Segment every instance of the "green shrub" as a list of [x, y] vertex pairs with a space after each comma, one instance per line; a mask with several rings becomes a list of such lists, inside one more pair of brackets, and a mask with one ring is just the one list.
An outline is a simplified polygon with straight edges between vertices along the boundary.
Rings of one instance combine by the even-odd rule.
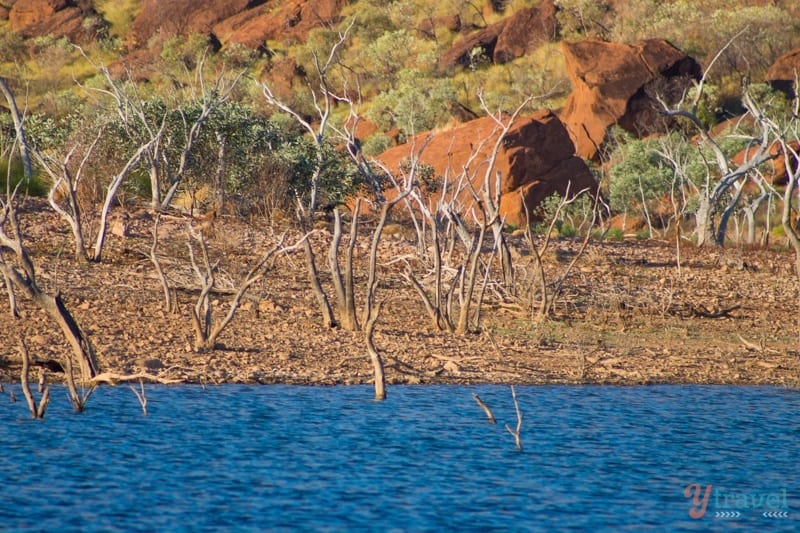
[[9, 173], [9, 163], [8, 159], [4, 159], [0, 160], [0, 195], [4, 195], [8, 189], [7, 188], [9, 175], [11, 179], [10, 185], [12, 190], [19, 184], [19, 193], [26, 196], [46, 197], [49, 191], [48, 184], [39, 177], [35, 175], [30, 180], [25, 179], [21, 161], [16, 157], [11, 159], [11, 168]]
[[621, 228], [610, 228], [605, 234], [605, 239], [612, 241], [622, 241], [624, 238], [624, 234]]
[[109, 34], [115, 37], [125, 37], [132, 23], [138, 14], [141, 2], [137, 0], [96, 0], [94, 3], [96, 9], [110, 25]]
[[571, 225], [566, 223], [562, 223], [558, 228], [558, 232], [559, 236], [568, 238], [572, 238], [578, 236], [578, 232], [576, 228]]
[[361, 149], [366, 156], [375, 156], [379, 155], [388, 149], [392, 147], [393, 143], [392, 139], [383, 133], [376, 133], [366, 138], [362, 144]]
[[592, 220], [592, 214], [594, 207], [593, 196], [584, 192], [570, 203], [559, 210], [559, 206], [563, 200], [562, 196], [557, 193], [553, 193], [536, 208], [533, 214], [540, 222], [534, 224], [533, 228], [538, 234], [546, 231], [554, 217], [556, 218], [554, 227], [560, 236], [567, 237], [574, 237], [587, 231]]
[[367, 112], [367, 117], [386, 131], [396, 126], [407, 136], [443, 125], [450, 117], [450, 110], [455, 100], [455, 92], [449, 79], [437, 78], [427, 74], [420, 69], [410, 68], [399, 72], [396, 86], [373, 99], [371, 107]]

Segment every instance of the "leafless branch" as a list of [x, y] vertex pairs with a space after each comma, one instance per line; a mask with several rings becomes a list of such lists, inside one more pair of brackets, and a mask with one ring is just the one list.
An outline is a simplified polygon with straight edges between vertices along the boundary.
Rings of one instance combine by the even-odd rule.
[[147, 399], [144, 385], [144, 381], [141, 377], [139, 380], [140, 387], [140, 391], [135, 388], [131, 385], [129, 386], [136, 396], [142, 408], [144, 415], [146, 416], [148, 415], [147, 404]]
[[490, 408], [477, 394], [473, 394], [472, 397], [485, 413], [488, 419], [491, 424], [496, 424], [496, 420]]
[[511, 391], [516, 413], [517, 421], [516, 428], [512, 429], [507, 423], [505, 427], [510, 434], [514, 437], [517, 450], [522, 450], [521, 435], [521, 428], [523, 419], [522, 414], [520, 410], [515, 390], [515, 386], [511, 385]]

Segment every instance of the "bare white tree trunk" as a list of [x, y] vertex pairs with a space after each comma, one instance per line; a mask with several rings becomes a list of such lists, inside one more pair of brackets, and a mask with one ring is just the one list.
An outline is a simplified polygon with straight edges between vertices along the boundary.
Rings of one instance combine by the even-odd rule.
[[376, 400], [385, 400], [386, 396], [386, 389], [384, 367], [383, 360], [374, 343], [373, 339], [375, 324], [379, 316], [384, 302], [382, 301], [372, 308], [372, 312], [366, 325], [365, 333], [367, 348], [373, 369], [375, 397]]
[[15, 129], [18, 141], [18, 145], [23, 166], [24, 175], [26, 179], [31, 179], [33, 175], [31, 158], [22, 118], [16, 103], [13, 93], [10, 88], [6, 79], [0, 76], [0, 90], [4, 95], [8, 103]]
[[113, 178], [107, 189], [104, 202], [101, 211], [99, 225], [92, 260], [96, 262], [100, 262], [102, 258], [102, 254], [106, 236], [108, 216], [112, 205], [116, 198], [117, 193], [120, 187], [128, 176], [138, 164], [144, 154], [157, 139], [154, 139], [149, 142], [141, 146], [137, 151], [127, 162], [124, 168]]

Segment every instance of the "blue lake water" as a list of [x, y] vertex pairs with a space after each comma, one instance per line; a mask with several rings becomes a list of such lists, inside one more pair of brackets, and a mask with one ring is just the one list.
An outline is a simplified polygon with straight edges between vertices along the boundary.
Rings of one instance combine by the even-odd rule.
[[[370, 387], [227, 386], [147, 386], [149, 416], [144, 416], [133, 392], [127, 387], [98, 389], [83, 414], [72, 414], [64, 389], [56, 387], [45, 420], [31, 421], [18, 386], [8, 385], [0, 400], [0, 531], [363, 531], [438, 531], [685, 530], [800, 531], [800, 391], [768, 387], [677, 386], [630, 387], [517, 387], [523, 418], [521, 452], [503, 423], [517, 424], [509, 388], [502, 386], [393, 386], [385, 402], [373, 402]], [[492, 426], [471, 397], [477, 392], [493, 410], [499, 424]], [[10, 404], [7, 391], [13, 390], [20, 401]]]

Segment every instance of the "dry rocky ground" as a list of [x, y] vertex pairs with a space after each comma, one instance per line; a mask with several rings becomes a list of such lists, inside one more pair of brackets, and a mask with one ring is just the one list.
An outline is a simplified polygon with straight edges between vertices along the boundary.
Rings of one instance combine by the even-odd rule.
[[[421, 301], [405, 281], [396, 258], [413, 253], [414, 243], [399, 232], [382, 241], [379, 298], [388, 299], [376, 328], [375, 341], [386, 361], [388, 383], [652, 384], [656, 383], [763, 384], [800, 387], [800, 363], [797, 312], [799, 286], [791, 268], [794, 254], [784, 249], [698, 249], [683, 245], [679, 270], [674, 243], [631, 240], [592, 242], [567, 279], [554, 319], [537, 325], [520, 308], [499, 301], [490, 290], [484, 305], [481, 332], [457, 335], [431, 329]], [[65, 224], [41, 204], [29, 200], [20, 212], [27, 244], [36, 260], [39, 284], [50, 292], [60, 291], [71, 312], [95, 344], [102, 370], [126, 374], [144, 371], [166, 379], [206, 383], [238, 382], [336, 385], [371, 382], [371, 370], [363, 333], [323, 329], [309, 286], [301, 253], [281, 257], [272, 271], [251, 289], [233, 323], [222, 333], [218, 349], [200, 354], [192, 348], [193, 335], [189, 311], [198, 296], [186, 250], [185, 220], [168, 216], [161, 224], [163, 267], [178, 290], [179, 311], [164, 311], [162, 291], [149, 258], [153, 217], [143, 213], [133, 218], [127, 238], [111, 234], [103, 264], [80, 265], [72, 257], [71, 238]], [[21, 296], [19, 320], [10, 319], [7, 298], [0, 299], [0, 381], [19, 380], [18, 336], [23, 335], [36, 361], [59, 360], [70, 350], [50, 319]], [[269, 231], [224, 218], [214, 224], [211, 255], [220, 261], [219, 279], [222, 288], [230, 287], [277, 238]], [[581, 243], [560, 238], [545, 259], [551, 277], [561, 272]], [[214, 318], [220, 319], [231, 296], [225, 292], [215, 295]], [[522, 237], [511, 237], [518, 263], [526, 261]], [[366, 234], [359, 239], [358, 258], [363, 259], [370, 242]], [[356, 283], [365, 282], [362, 269], [356, 274]]]

